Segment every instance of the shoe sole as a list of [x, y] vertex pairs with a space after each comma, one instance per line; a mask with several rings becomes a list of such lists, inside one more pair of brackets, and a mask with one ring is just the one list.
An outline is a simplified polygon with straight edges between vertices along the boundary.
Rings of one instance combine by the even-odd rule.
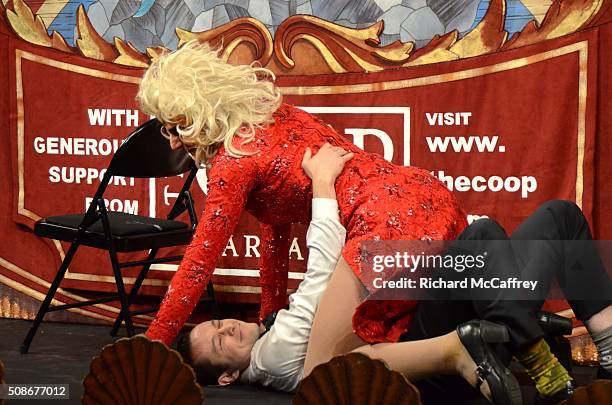
[[492, 398], [494, 405], [522, 405], [523, 403], [522, 392], [519, 384], [516, 378], [509, 369], [504, 366], [498, 362], [496, 358], [492, 359], [497, 363], [495, 368], [496, 368], [502, 371], [502, 382], [505, 387], [508, 394], [508, 398], [500, 402], [495, 400], [495, 398]]

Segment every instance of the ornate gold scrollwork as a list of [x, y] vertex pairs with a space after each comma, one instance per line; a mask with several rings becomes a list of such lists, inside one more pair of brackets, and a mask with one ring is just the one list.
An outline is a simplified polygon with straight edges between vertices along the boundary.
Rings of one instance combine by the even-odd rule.
[[508, 34], [504, 29], [506, 10], [506, 4], [505, 0], [492, 0], [484, 17], [475, 28], [448, 49], [462, 58], [471, 57], [494, 52], [500, 49], [505, 42]]
[[53, 31], [51, 36], [52, 46], [53, 48], [66, 52], [72, 52], [73, 50], [66, 42], [62, 35], [55, 31]]
[[383, 21], [378, 22], [369, 27], [362, 29], [351, 29], [311, 16], [300, 15], [289, 17], [277, 29], [274, 42], [275, 56], [283, 67], [290, 69], [294, 67], [295, 63], [291, 56], [291, 51], [296, 42], [300, 40], [307, 41], [317, 49], [333, 72], [338, 73], [353, 71], [380, 71], [386, 67], [399, 66], [406, 62], [414, 46], [412, 43], [403, 43], [396, 41], [384, 47], [380, 47], [380, 35], [383, 29]]
[[132, 66], [138, 67], [142, 67], [146, 68], [149, 64], [149, 58], [141, 53], [132, 45], [128, 41], [128, 43], [119, 38], [115, 37], [114, 42], [115, 47], [119, 53], [119, 56], [113, 61], [116, 63]]
[[23, 39], [31, 43], [51, 48], [52, 44], [51, 38], [49, 37], [44, 23], [40, 17], [36, 15], [34, 15], [28, 5], [22, 0], [13, 0], [13, 10], [6, 10], [6, 15], [14, 31]]
[[456, 43], [458, 36], [458, 32], [454, 30], [442, 36], [436, 35], [432, 39], [427, 45], [415, 51], [404, 66], [413, 66], [455, 60], [459, 59], [459, 55], [449, 50], [452, 45]]
[[88, 18], [86, 13], [82, 4], [78, 6], [77, 15], [77, 27], [79, 38], [75, 41], [80, 52], [85, 56], [94, 59], [106, 61], [113, 61], [119, 56], [119, 52], [110, 44], [103, 39], [96, 31]]
[[177, 28], [176, 31], [180, 41], [179, 45], [196, 38], [199, 42], [209, 42], [214, 47], [220, 46], [222, 49], [221, 56], [227, 60], [240, 44], [250, 44], [254, 49], [254, 56], [251, 60], [258, 62], [261, 66], [265, 66], [271, 59], [273, 50], [272, 45], [272, 37], [266, 26], [259, 21], [253, 18], [241, 18], [232, 21], [219, 27], [204, 32], [196, 33]]
[[507, 33], [504, 29], [505, 13], [506, 9], [504, 0], [492, 0], [483, 18], [474, 29], [458, 40], [458, 33], [453, 31], [441, 37], [436, 36], [424, 47], [416, 51], [405, 66], [410, 66], [441, 62], [450, 61], [468, 57], [476, 56], [497, 51], [502, 47], [507, 38]]
[[516, 33], [506, 44], [504, 48], [515, 48], [531, 44], [548, 39], [552, 39], [577, 31], [583, 27], [587, 26], [597, 15], [602, 7], [604, 0], [555, 0], [550, 6], [540, 26], [535, 20], [530, 21], [520, 33]]

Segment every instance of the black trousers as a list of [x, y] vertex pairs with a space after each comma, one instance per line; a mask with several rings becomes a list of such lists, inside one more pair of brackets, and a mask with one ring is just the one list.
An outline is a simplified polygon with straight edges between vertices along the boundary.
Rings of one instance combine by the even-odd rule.
[[[595, 246], [588, 224], [581, 210], [573, 202], [554, 200], [542, 205], [518, 227], [509, 238], [503, 228], [497, 222], [487, 219], [480, 219], [468, 226], [459, 237], [458, 241], [470, 241], [471, 246], [478, 246], [479, 250], [496, 249], [495, 259], [486, 263], [486, 277], [516, 275], [519, 279], [538, 279], [541, 290], [532, 296], [526, 296], [521, 299], [500, 295], [494, 299], [474, 300], [430, 300], [421, 302], [408, 331], [401, 338], [405, 341], [419, 340], [442, 335], [452, 331], [460, 324], [476, 318], [506, 324], [510, 333], [511, 342], [504, 347], [498, 347], [498, 353], [508, 363], [515, 349], [545, 335], [535, 316], [544, 302], [545, 293], [553, 282], [558, 282], [578, 319], [585, 321], [612, 303], [612, 285]], [[435, 385], [446, 384], [453, 379], [430, 379], [424, 384]], [[503, 245], [486, 241], [508, 240]], [[585, 299], [585, 291], [590, 291], [592, 299]], [[457, 394], [456, 385], [452, 391]]]

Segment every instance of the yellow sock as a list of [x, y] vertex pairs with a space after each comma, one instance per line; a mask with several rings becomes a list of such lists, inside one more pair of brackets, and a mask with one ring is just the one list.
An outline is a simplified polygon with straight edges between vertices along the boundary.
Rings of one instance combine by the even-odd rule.
[[543, 396], [552, 396], [567, 386], [567, 382], [573, 380], [567, 371], [552, 353], [548, 344], [542, 337], [537, 342], [521, 350], [515, 354], [517, 358], [526, 369], [529, 375], [534, 382], [537, 390]]

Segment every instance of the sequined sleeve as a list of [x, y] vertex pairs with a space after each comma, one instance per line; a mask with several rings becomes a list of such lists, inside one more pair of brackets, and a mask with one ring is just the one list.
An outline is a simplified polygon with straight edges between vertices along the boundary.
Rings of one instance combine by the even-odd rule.
[[205, 208], [194, 236], [186, 251], [178, 270], [172, 279], [158, 312], [146, 333], [150, 339], [162, 341], [168, 345], [172, 342], [193, 310], [210, 279], [216, 264], [236, 225], [250, 192], [256, 183], [257, 173], [256, 156], [233, 158], [224, 154], [215, 158], [208, 176], [208, 191]]
[[287, 288], [290, 239], [291, 224], [275, 225], [261, 224], [262, 247], [260, 261], [260, 274], [261, 296], [260, 319], [262, 319], [271, 312], [276, 311], [285, 307], [287, 303]]

